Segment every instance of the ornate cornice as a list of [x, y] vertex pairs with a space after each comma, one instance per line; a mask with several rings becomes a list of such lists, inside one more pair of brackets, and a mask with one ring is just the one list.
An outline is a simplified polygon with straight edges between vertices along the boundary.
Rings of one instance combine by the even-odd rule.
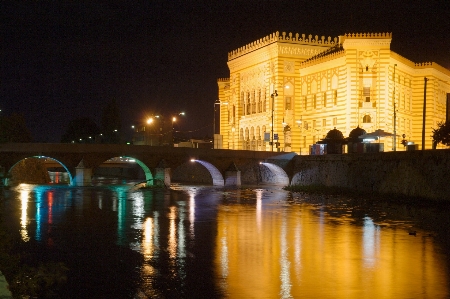
[[292, 33], [287, 34], [284, 31], [280, 37], [278, 30], [277, 32], [260, 39], [228, 53], [228, 61], [229, 61], [241, 56], [259, 49], [276, 42], [280, 43], [295, 44], [303, 45], [324, 46], [332, 46], [339, 42], [337, 36], [333, 40], [329, 36], [326, 40], [324, 35], [319, 39], [318, 34], [313, 37], [310, 33], [307, 38], [305, 34], [299, 35], [297, 32], [294, 37]]

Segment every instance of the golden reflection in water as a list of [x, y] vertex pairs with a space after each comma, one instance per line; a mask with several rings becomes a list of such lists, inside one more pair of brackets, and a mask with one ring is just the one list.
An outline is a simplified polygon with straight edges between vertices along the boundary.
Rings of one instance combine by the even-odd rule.
[[142, 253], [145, 261], [149, 261], [152, 257], [154, 248], [153, 245], [153, 231], [154, 227], [153, 223], [153, 219], [149, 217], [150, 218], [147, 218], [143, 224], [143, 232], [142, 249]]
[[194, 192], [190, 192], [189, 195], [189, 219], [190, 227], [189, 225], [190, 239], [193, 240], [194, 240], [195, 234], [194, 228], [195, 216], [195, 194]]
[[262, 191], [263, 190], [259, 189], [257, 190], [256, 191], [256, 218], [258, 230], [261, 228], [261, 220], [262, 202]]
[[27, 217], [27, 210], [29, 194], [29, 190], [22, 190], [20, 191], [21, 205], [21, 232], [20, 230], [21, 237], [23, 241], [28, 242], [30, 239], [29, 234], [28, 236], [27, 225], [28, 220]]
[[168, 217], [169, 221], [169, 227], [168, 246], [168, 250], [170, 259], [174, 259], [176, 256], [177, 250], [177, 246], [176, 225], [176, 207], [171, 205], [170, 210]]
[[[220, 206], [218, 214], [218, 228], [216, 252], [216, 272], [221, 285], [230, 298], [444, 298], [448, 293], [447, 277], [445, 259], [431, 238], [424, 235], [410, 236], [404, 228], [380, 228], [367, 216], [362, 225], [355, 225], [353, 219], [333, 217], [310, 206], [291, 206], [288, 213], [278, 209], [262, 208], [262, 213], [257, 207], [253, 210], [240, 206]], [[261, 213], [261, 230], [255, 220], [255, 213]]]

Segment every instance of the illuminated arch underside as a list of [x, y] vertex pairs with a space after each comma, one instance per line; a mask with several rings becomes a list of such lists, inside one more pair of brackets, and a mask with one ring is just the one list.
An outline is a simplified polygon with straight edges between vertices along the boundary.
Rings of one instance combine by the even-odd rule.
[[200, 160], [194, 160], [197, 162], [201, 164], [208, 170], [212, 177], [214, 187], [215, 186], [224, 186], [224, 179], [222, 175], [218, 169], [215, 166], [208, 162]]

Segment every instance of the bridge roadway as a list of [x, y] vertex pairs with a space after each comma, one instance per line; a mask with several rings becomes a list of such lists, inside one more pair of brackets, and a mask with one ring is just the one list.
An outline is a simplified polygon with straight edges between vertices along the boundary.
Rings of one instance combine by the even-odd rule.
[[[134, 159], [138, 165], [142, 167], [149, 185], [158, 180], [163, 181], [166, 185], [171, 183], [171, 170], [184, 166], [189, 170], [186, 164], [197, 162], [209, 171], [214, 185], [240, 185], [241, 181], [246, 184], [257, 183], [263, 183], [282, 185], [288, 185], [292, 177], [291, 172], [292, 165], [291, 161], [296, 153], [288, 153], [253, 151], [208, 149], [167, 147], [156, 147], [141, 145], [107, 144], [77, 144], [25, 143], [8, 143], [0, 145], [0, 165], [7, 174], [15, 164], [26, 158], [33, 157], [56, 159], [69, 174], [71, 186], [87, 186], [91, 184], [92, 170], [98, 167], [112, 158], [121, 157]], [[7, 185], [8, 181], [5, 177], [3, 184]]]

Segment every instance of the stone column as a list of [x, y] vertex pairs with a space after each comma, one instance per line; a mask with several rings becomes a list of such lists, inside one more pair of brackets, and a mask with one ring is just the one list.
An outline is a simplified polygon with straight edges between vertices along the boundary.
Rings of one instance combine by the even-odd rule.
[[76, 168], [75, 185], [76, 186], [91, 186], [92, 180], [92, 168], [86, 168], [82, 159]]
[[159, 182], [163, 182], [166, 187], [169, 187], [171, 183], [171, 168], [168, 167], [167, 163], [163, 160], [161, 160], [155, 169], [154, 181], [154, 185], [161, 183]]
[[225, 174], [225, 186], [240, 186], [241, 184], [241, 171], [239, 170], [238, 169], [234, 162], [230, 164], [230, 165], [226, 171]]

